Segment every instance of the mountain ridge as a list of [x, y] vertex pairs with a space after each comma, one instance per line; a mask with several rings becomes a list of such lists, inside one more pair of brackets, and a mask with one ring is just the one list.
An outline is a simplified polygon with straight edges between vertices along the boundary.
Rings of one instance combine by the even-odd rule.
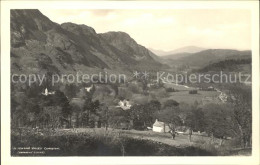
[[207, 50], [205, 48], [194, 46], [187, 46], [183, 47], [176, 49], [168, 51], [160, 50], [158, 50], [151, 48], [148, 49], [150, 50], [154, 53], [162, 57], [173, 55], [181, 53], [195, 53], [203, 50]]
[[38, 10], [28, 9], [30, 10], [11, 10], [11, 62], [12, 64], [11, 71], [18, 73], [28, 72], [33, 73], [44, 73], [49, 71], [55, 73], [74, 73], [79, 70], [95, 72], [103, 71], [105, 69], [109, 70], [109, 72], [125, 72], [129, 73], [136, 69], [140, 69], [146, 70], [163, 67], [163, 64], [156, 60], [157, 56], [143, 46], [139, 44], [125, 32], [112, 32], [100, 34], [96, 33], [95, 29], [86, 25], [67, 22], [66, 23], [58, 24], [52, 21]]

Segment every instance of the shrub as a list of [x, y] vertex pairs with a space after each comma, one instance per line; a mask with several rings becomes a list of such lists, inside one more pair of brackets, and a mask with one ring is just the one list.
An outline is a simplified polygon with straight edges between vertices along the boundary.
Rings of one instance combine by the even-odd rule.
[[167, 92], [163, 89], [159, 89], [157, 92], [157, 97], [161, 98], [166, 97], [167, 97]]
[[139, 89], [138, 85], [134, 84], [129, 84], [128, 87], [128, 89], [132, 92], [137, 94], [140, 93], [140, 89]]
[[126, 89], [122, 88], [120, 88], [118, 94], [119, 99], [120, 97], [128, 99], [131, 98], [133, 93], [130, 91]]
[[166, 92], [175, 92], [175, 89], [173, 88], [166, 88], [166, 90], [165, 88]]
[[189, 94], [198, 94], [197, 90], [191, 90], [190, 89]]

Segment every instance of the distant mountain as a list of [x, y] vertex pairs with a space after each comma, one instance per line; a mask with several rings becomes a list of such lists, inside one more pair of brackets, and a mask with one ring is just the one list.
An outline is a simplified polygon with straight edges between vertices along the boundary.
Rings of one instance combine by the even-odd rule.
[[184, 47], [170, 51], [157, 50], [150, 48], [151, 51], [155, 54], [159, 56], [174, 56], [176, 54], [194, 53], [204, 50], [205, 50], [204, 48], [193, 46], [187, 46], [185, 47]]
[[150, 51], [159, 56], [164, 56], [169, 54], [169, 52], [167, 51], [162, 50], [158, 50], [151, 48], [149, 48]]
[[194, 46], [188, 46], [184, 47], [181, 48], [177, 49], [176, 49], [170, 52], [171, 54], [184, 53], [195, 53], [199, 52], [203, 50], [205, 50], [205, 48], [198, 47]]
[[196, 67], [200, 68], [210, 64], [213, 63], [223, 60], [228, 59], [240, 59], [251, 58], [251, 51], [242, 51], [227, 49], [209, 49], [207, 50], [201, 51], [196, 53], [182, 54], [179, 55], [182, 56], [182, 57], [175, 59], [173, 57], [169, 56], [165, 57], [166, 58], [165, 61], [170, 61], [172, 65], [188, 65], [192, 67]]
[[122, 32], [112, 32], [101, 34], [97, 34], [93, 28], [86, 25], [80, 25], [72, 23], [64, 23], [60, 25], [52, 21], [41, 13], [39, 10], [25, 9], [27, 10], [11, 10], [11, 69], [12, 73], [34, 73], [43, 74], [47, 72], [60, 73], [74, 73], [80, 70], [90, 73], [104, 70], [105, 69], [109, 72], [127, 72], [129, 73], [136, 69], [144, 69], [146, 70], [159, 68], [163, 66], [157, 59], [158, 57], [146, 48], [140, 45], [126, 33]]

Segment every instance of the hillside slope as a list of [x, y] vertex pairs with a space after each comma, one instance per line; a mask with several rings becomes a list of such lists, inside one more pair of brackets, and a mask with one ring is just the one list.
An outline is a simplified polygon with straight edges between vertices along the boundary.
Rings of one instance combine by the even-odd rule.
[[221, 72], [219, 71], [228, 72], [241, 72], [251, 74], [252, 66], [252, 62], [251, 58], [247, 58], [243, 59], [228, 59], [211, 64], [208, 65], [200, 69], [194, 71], [202, 73], [209, 72]]
[[64, 23], [60, 25], [53, 22], [39, 11], [29, 9], [31, 10], [11, 10], [11, 69], [12, 73], [32, 73], [43, 74], [47, 72], [60, 73], [74, 73], [78, 71], [81, 71], [90, 73], [102, 71], [105, 69], [109, 72], [113, 72], [129, 73], [136, 69], [151, 69], [151, 65], [152, 63], [153, 69], [162, 67], [162, 64], [155, 60], [156, 56], [144, 47], [135, 42], [128, 34], [121, 32], [112, 32], [101, 34], [97, 34], [93, 28], [85, 25], [79, 25], [72, 23]]

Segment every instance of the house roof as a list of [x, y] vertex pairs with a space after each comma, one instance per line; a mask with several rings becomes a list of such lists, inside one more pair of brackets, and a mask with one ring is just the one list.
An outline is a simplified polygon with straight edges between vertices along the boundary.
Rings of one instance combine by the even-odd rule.
[[164, 122], [159, 122], [161, 121], [156, 120], [154, 124], [153, 125], [153, 126], [160, 127], [164, 127]]

